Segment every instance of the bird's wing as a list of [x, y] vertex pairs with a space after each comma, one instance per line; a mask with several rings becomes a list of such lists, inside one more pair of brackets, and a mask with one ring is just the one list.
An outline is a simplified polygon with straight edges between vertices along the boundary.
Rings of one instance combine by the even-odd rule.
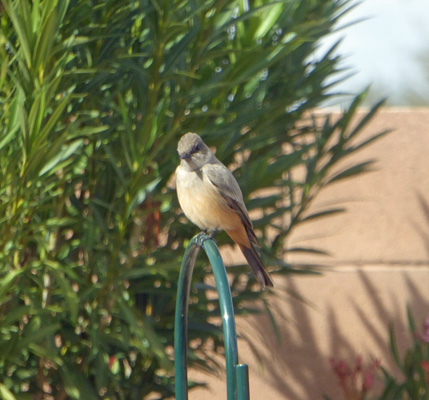
[[202, 167], [202, 171], [208, 179], [217, 189], [221, 195], [226, 201], [228, 206], [234, 210], [240, 217], [244, 225], [249, 238], [252, 243], [257, 246], [259, 245], [256, 235], [255, 235], [251, 221], [244, 203], [241, 190], [236, 180], [232, 174], [221, 162], [214, 164], [215, 163], [206, 164]]

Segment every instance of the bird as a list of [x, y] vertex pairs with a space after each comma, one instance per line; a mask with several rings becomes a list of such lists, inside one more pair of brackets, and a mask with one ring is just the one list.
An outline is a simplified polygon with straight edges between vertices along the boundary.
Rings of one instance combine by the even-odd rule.
[[262, 261], [256, 249], [259, 245], [255, 232], [243, 199], [242, 193], [238, 183], [233, 175], [225, 165], [220, 161], [216, 157], [198, 134], [189, 131], [180, 138], [177, 150], [181, 161], [176, 170], [176, 189], [179, 203], [186, 217], [204, 232], [214, 232], [218, 230], [224, 230], [239, 247], [247, 261], [262, 289], [269, 287], [274, 287], [274, 283]]

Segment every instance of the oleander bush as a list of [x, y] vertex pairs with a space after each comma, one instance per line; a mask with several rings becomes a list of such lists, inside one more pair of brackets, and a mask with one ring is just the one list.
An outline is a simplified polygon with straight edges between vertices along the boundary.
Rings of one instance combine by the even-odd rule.
[[[203, 0], [198, 2], [181, 0], [0, 0], [0, 396], [4, 399], [142, 399], [152, 392], [163, 398], [173, 395], [172, 353], [175, 294], [181, 258], [188, 239], [197, 231], [180, 213], [171, 179], [178, 161], [175, 150], [178, 138], [187, 131], [199, 132], [209, 145], [217, 146], [217, 156], [233, 169], [250, 209], [261, 209], [260, 217], [254, 221], [266, 262], [281, 275], [303, 271], [283, 262], [287, 235], [298, 224], [342, 211], [331, 209], [309, 216], [308, 207], [321, 188], [369, 169], [371, 161], [342, 168], [342, 160], [373, 141], [383, 133], [360, 139], [360, 132], [381, 104], [357, 119], [356, 111], [366, 94], [362, 92], [338, 118], [314, 116], [312, 111], [335, 93], [333, 87], [340, 63], [334, 47], [319, 57], [316, 52], [322, 38], [328, 35], [350, 6], [348, 0]], [[191, 364], [211, 371], [219, 367], [209, 355], [222, 349], [222, 330], [212, 321], [219, 311], [210, 286], [204, 278], [210, 271], [202, 258], [196, 267], [190, 311]], [[232, 287], [237, 314], [255, 313], [254, 301], [266, 299], [244, 267], [232, 268]], [[291, 251], [318, 251], [313, 249], [287, 249]], [[295, 166], [305, 173], [293, 175]], [[219, 244], [228, 243], [221, 234]], [[267, 229], [274, 231], [268, 240]]]

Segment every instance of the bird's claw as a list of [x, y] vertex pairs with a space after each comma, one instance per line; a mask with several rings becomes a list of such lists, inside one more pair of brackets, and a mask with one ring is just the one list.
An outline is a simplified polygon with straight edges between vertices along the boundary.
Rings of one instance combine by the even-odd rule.
[[212, 240], [217, 244], [213, 237], [216, 231], [217, 230], [212, 231], [209, 235], [207, 230], [204, 230], [197, 235], [196, 240], [196, 241], [200, 248], [201, 247], [202, 247], [205, 241], [208, 240]]

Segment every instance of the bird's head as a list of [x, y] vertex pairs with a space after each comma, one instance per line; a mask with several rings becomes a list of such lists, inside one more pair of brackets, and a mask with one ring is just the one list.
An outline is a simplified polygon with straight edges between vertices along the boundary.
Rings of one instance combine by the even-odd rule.
[[194, 133], [189, 132], [182, 136], [178, 144], [178, 153], [182, 161], [182, 165], [187, 165], [193, 169], [197, 169], [201, 167], [210, 160], [213, 155], [207, 145], [203, 141], [200, 136]]

